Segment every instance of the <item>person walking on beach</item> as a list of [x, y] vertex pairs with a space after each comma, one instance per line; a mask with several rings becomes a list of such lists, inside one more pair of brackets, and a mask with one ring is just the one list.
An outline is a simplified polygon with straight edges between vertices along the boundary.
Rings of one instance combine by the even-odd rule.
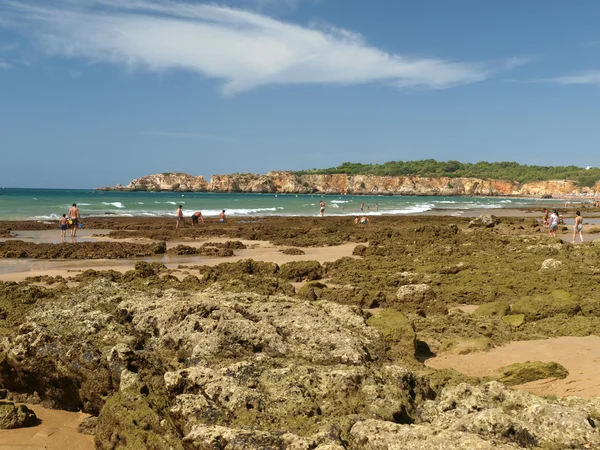
[[322, 199], [320, 202], [320, 215], [321, 217], [324, 216], [324, 215], [326, 204]]
[[558, 226], [559, 220], [558, 213], [556, 209], [553, 209], [551, 214], [549, 218], [549, 222], [548, 231], [550, 237], [556, 237], [556, 234]]
[[197, 211], [199, 212], [194, 212], [194, 213], [191, 217], [192, 221], [192, 225], [197, 227], [198, 226], [198, 222], [199, 218], [201, 220], [203, 224], [205, 223], [201, 212]]
[[226, 223], [227, 221], [225, 213], [225, 209], [224, 211], [223, 209], [219, 216], [219, 222], [222, 223]]
[[71, 232], [70, 234], [72, 238], [76, 238], [76, 233], [79, 226], [80, 218], [81, 220], [79, 209], [78, 209], [76, 204], [74, 202], [69, 210], [69, 215], [68, 213], [69, 220], [69, 224], [71, 227]]
[[61, 233], [60, 235], [63, 241], [66, 237], [67, 223], [68, 222], [67, 219], [66, 214], [63, 214], [61, 219], [59, 221], [59, 227], [61, 231]]
[[178, 229], [180, 225], [180, 221], [183, 225], [184, 224], [183, 221], [184, 217], [183, 216], [182, 205], [179, 205], [176, 211], [176, 229]]
[[580, 237], [581, 242], [583, 242], [583, 238], [582, 234], [583, 228], [583, 219], [579, 210], [578, 212], [577, 210], [576, 214], [574, 227], [572, 244], [576, 243], [576, 237], [578, 232]]

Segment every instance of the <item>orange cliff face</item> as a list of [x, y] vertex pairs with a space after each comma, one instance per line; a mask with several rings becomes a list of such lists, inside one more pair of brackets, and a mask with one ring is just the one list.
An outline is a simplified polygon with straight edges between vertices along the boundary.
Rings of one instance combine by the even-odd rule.
[[442, 177], [436, 178], [418, 177], [332, 174], [306, 175], [298, 175], [281, 171], [274, 171], [263, 175], [244, 173], [221, 175], [213, 175], [208, 183], [202, 178], [183, 173], [171, 173], [150, 175], [134, 180], [124, 187], [119, 185], [111, 190], [185, 191], [234, 192], [267, 193], [297, 193], [395, 195], [470, 196], [549, 196], [579, 194], [586, 192], [593, 195], [600, 192], [600, 181], [592, 188], [580, 188], [574, 182], [565, 180], [555, 180], [527, 183], [523, 184], [497, 180], [486, 180], [474, 178], [454, 178]]

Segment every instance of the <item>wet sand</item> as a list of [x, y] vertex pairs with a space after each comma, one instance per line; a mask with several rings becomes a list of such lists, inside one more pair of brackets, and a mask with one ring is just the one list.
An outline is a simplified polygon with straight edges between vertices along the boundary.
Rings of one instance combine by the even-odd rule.
[[514, 363], [532, 361], [548, 362], [553, 361], [561, 364], [570, 372], [566, 379], [554, 379], [540, 380], [517, 386], [515, 388], [523, 389], [538, 395], [577, 396], [587, 398], [600, 395], [600, 375], [598, 371], [600, 360], [600, 336], [588, 336], [586, 337], [561, 337], [543, 340], [527, 341], [515, 341], [504, 346], [495, 348], [487, 352], [480, 352], [463, 355], [444, 355], [427, 360], [425, 364], [431, 368], [440, 369], [452, 368], [469, 376], [481, 377], [495, 375], [500, 368]]
[[41, 423], [36, 426], [12, 430], [0, 430], [0, 450], [91, 450], [95, 448], [93, 436], [84, 435], [77, 432], [77, 427], [88, 415], [80, 412], [74, 413], [65, 411], [45, 409], [38, 405], [26, 405], [33, 409]]

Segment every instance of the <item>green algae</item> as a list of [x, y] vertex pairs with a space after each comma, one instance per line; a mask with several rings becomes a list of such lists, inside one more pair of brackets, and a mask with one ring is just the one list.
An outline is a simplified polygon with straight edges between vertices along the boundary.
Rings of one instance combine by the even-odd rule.
[[502, 320], [510, 325], [514, 327], [518, 327], [522, 325], [525, 321], [525, 315], [523, 314], [509, 314], [511, 315], [506, 315], [502, 317]]
[[480, 305], [478, 309], [472, 314], [487, 316], [506, 316], [510, 311], [510, 304], [506, 301], [499, 301], [495, 302], [487, 303]]
[[306, 280], [317, 280], [322, 278], [322, 274], [323, 272], [321, 264], [317, 261], [295, 261], [281, 265], [278, 275], [284, 279], [298, 282]]
[[522, 384], [538, 380], [553, 378], [563, 379], [568, 376], [568, 372], [566, 368], [558, 363], [554, 362], [544, 362], [537, 361], [533, 362], [515, 363], [500, 369], [501, 375], [498, 380], [510, 386]]
[[367, 324], [380, 332], [387, 343], [390, 347], [390, 352], [395, 356], [414, 356], [416, 349], [416, 334], [413, 325], [406, 315], [393, 309], [382, 309], [367, 319]]
[[539, 295], [531, 297], [528, 296], [519, 298], [512, 306], [510, 311], [514, 314], [524, 314], [525, 318], [528, 322], [554, 316], [560, 314], [565, 314], [569, 316], [574, 316], [580, 312], [581, 308], [577, 297], [563, 290], [556, 290], [547, 295]]

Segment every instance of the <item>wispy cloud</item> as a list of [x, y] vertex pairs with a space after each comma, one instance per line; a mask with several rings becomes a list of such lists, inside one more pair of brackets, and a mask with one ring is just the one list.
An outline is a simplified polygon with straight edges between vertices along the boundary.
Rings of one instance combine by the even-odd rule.
[[1, 59], [0, 60], [0, 69], [8, 69], [12, 67], [9, 63]]
[[301, 26], [277, 20], [259, 13], [209, 4], [196, 4], [149, 0], [80, 0], [56, 0], [51, 7], [45, 2], [33, 0], [25, 4], [6, 0], [0, 4], [1, 24], [15, 28], [32, 41], [45, 55], [84, 59], [96, 63], [120, 64], [130, 70], [141, 69], [156, 71], [183, 69], [197, 72], [207, 77], [224, 80], [222, 92], [229, 95], [270, 84], [326, 84], [349, 85], [379, 82], [406, 88], [441, 89], [485, 80], [500, 71], [514, 67], [514, 59], [499, 64], [458, 62], [434, 58], [415, 58], [389, 53], [367, 44], [365, 39], [357, 33], [332, 27], [327, 30]]
[[145, 135], [157, 136], [161, 137], [174, 138], [197, 139], [203, 140], [207, 140], [225, 142], [238, 142], [238, 140], [232, 137], [222, 136], [204, 133], [188, 132], [155, 131], [142, 131], [141, 133]]
[[545, 82], [558, 84], [563, 85], [593, 85], [600, 86], [600, 70], [595, 70], [560, 76], [552, 78], [537, 80], [535, 81], [541, 82]]

